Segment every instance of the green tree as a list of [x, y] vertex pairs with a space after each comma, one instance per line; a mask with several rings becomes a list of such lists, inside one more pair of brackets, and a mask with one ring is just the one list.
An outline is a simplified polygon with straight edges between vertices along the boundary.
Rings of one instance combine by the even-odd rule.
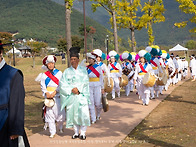
[[[65, 52], [68, 56], [67, 51], [67, 45], [66, 38], [62, 38], [57, 41], [57, 45], [58, 51], [63, 52]], [[84, 46], [84, 40], [78, 36], [76, 35], [75, 35], [71, 37], [72, 39], [72, 46], [77, 46], [81, 48]]]
[[[93, 50], [93, 40], [94, 40], [93, 36], [96, 32], [96, 29], [94, 27], [90, 26], [86, 26], [86, 36], [89, 37], [90, 37], [92, 45], [91, 43], [91, 50]], [[81, 36], [84, 36], [84, 24], [81, 24], [80, 28], [79, 26], [79, 32]]]
[[113, 31], [114, 39], [115, 50], [118, 52], [119, 52], [118, 45], [118, 41], [117, 30], [116, 15], [115, 7], [116, 5], [116, 0], [90, 0], [95, 2], [97, 3], [93, 3], [92, 6], [93, 12], [95, 12], [98, 6], [99, 7], [103, 7], [112, 17], [110, 18], [110, 22], [112, 22]]
[[61, 38], [57, 41], [57, 45], [58, 51], [67, 53], [67, 45], [66, 38]]
[[[84, 36], [84, 24], [81, 24], [79, 28], [79, 32], [81, 36]], [[88, 35], [90, 31], [90, 26], [86, 26], [86, 34]]]
[[33, 59], [33, 69], [35, 66], [35, 56], [40, 53], [41, 50], [46, 48], [48, 46], [47, 43], [43, 42], [35, 41], [27, 41], [27, 45], [31, 47], [31, 51]]
[[194, 40], [189, 40], [185, 45], [186, 48], [191, 49], [196, 49], [196, 41]]
[[90, 26], [90, 28], [89, 35], [91, 39], [91, 47], [92, 51], [94, 48], [93, 44], [94, 38], [94, 34], [96, 33], [96, 29], [94, 27]]
[[[180, 28], [180, 27], [184, 27], [186, 26], [188, 22], [195, 23], [196, 23], [196, 7], [195, 0], [176, 0], [180, 5], [179, 4], [179, 9], [183, 11], [184, 13], [189, 14], [193, 14], [193, 15], [189, 20], [178, 23], [175, 23], [174, 25]], [[195, 33], [196, 33], [196, 27], [192, 28], [194, 29], [189, 30], [190, 32]]]

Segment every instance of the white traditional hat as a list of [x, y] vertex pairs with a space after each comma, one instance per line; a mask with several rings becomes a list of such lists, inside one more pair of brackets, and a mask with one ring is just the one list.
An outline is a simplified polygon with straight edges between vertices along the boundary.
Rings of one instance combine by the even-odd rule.
[[129, 53], [127, 52], [123, 52], [121, 57], [122, 57], [123, 60], [128, 59], [129, 55]]
[[117, 54], [117, 52], [113, 50], [109, 52], [109, 57], [115, 57]]
[[96, 59], [96, 55], [95, 55], [91, 53], [87, 53], [87, 57], [89, 58]]
[[166, 59], [167, 55], [167, 52], [164, 50], [162, 50], [162, 53], [161, 58]]
[[[140, 50], [138, 53], [139, 58], [140, 57], [143, 57], [148, 61], [152, 60], [151, 59], [151, 54], [149, 53], [145, 50]], [[138, 57], [137, 56], [137, 58], [138, 58]]]
[[47, 65], [49, 63], [56, 63], [57, 59], [54, 55], [49, 55], [44, 57], [42, 63], [43, 61], [43, 65]]
[[102, 57], [102, 51], [99, 49], [95, 49], [95, 51], [94, 49], [92, 53], [98, 55], [96, 56]]

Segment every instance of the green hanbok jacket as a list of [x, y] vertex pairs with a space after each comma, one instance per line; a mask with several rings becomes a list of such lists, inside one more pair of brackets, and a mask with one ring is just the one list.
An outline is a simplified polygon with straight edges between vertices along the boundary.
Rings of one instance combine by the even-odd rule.
[[[89, 109], [88, 105], [90, 104], [90, 100], [89, 83], [89, 79], [87, 71], [85, 67], [78, 65], [77, 69], [76, 70], [72, 67], [68, 68], [64, 71], [61, 79], [59, 85], [60, 83], [60, 93], [61, 105], [61, 109], [65, 108], [66, 106], [66, 128], [70, 128], [74, 125], [86, 126], [90, 126], [90, 122]], [[79, 95], [75, 94], [72, 93], [72, 89], [76, 87], [79, 91], [80, 93]]]

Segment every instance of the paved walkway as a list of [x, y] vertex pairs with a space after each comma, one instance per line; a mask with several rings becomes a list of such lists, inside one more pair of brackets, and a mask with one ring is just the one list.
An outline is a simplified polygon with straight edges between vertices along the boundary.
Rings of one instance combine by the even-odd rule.
[[179, 82], [175, 87], [170, 86], [167, 92], [163, 91], [163, 95], [156, 99], [150, 101], [149, 106], [143, 106], [141, 101], [135, 93], [135, 92], [131, 93], [129, 97], [123, 96], [122, 94], [121, 98], [117, 98], [114, 100], [109, 100], [109, 111], [101, 114], [102, 119], [95, 124], [87, 128], [87, 140], [74, 139], [70, 139], [73, 134], [73, 129], [64, 129], [64, 133], [62, 134], [57, 133], [54, 139], [49, 138], [49, 134], [48, 130], [37, 133], [29, 137], [29, 141], [32, 147], [63, 147], [65, 146], [74, 147], [78, 146], [83, 147], [108, 147], [112, 147], [116, 145], [127, 136], [127, 134], [137, 126], [155, 107], [169, 94], [179, 85], [183, 82]]

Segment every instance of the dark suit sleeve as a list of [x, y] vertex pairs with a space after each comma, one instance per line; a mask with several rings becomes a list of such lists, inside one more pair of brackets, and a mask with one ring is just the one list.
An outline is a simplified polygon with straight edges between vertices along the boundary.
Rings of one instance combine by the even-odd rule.
[[9, 135], [19, 135], [23, 136], [24, 132], [24, 104], [25, 92], [23, 82], [23, 76], [21, 71], [17, 71], [10, 84], [10, 93], [9, 110], [8, 120], [9, 126]]

